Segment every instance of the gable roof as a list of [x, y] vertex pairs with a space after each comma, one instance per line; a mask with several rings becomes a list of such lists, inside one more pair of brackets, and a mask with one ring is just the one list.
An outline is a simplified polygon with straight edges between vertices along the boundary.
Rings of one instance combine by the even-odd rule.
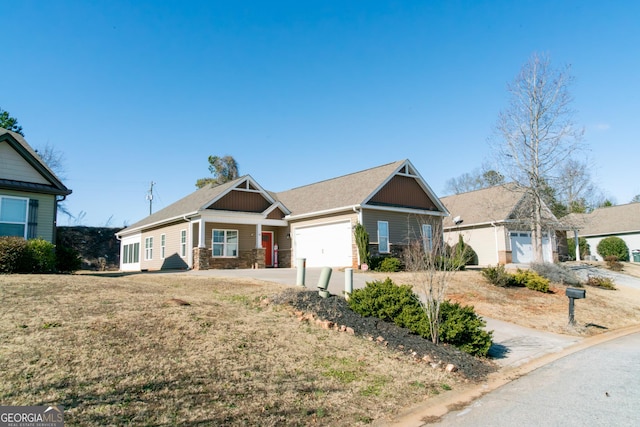
[[[463, 222], [459, 227], [467, 227], [475, 225], [485, 225], [494, 222], [512, 222], [520, 220], [529, 220], [526, 212], [530, 210], [526, 190], [512, 183], [500, 185], [464, 193], [444, 197], [440, 199], [450, 212], [450, 217], [444, 219], [444, 229], [456, 226], [453, 221], [458, 216]], [[546, 219], [556, 223], [560, 226], [559, 222], [545, 205], [543, 214]]]
[[[208, 184], [183, 198], [137, 222], [122, 230], [121, 233], [128, 232], [148, 226], [169, 222], [181, 218], [195, 215], [211, 206], [235, 189], [243, 187], [259, 192], [270, 202], [277, 205], [282, 211], [288, 212], [272, 195], [260, 187], [254, 179], [250, 175], [245, 175], [234, 180], [222, 184], [216, 185]], [[275, 208], [272, 206], [264, 212], [267, 214]]]
[[622, 205], [598, 208], [588, 214], [571, 214], [562, 219], [575, 228], [579, 230], [579, 236], [593, 236], [613, 234], [620, 234], [636, 232], [640, 232], [640, 204], [639, 202]]
[[413, 178], [427, 195], [438, 211], [446, 215], [447, 211], [430, 187], [418, 173], [409, 160], [401, 160], [395, 162], [315, 183], [276, 193], [277, 198], [292, 212], [292, 217], [302, 216], [324, 212], [347, 210], [365, 205], [388, 183], [397, 175], [408, 176]]
[[66, 187], [56, 175], [25, 140], [21, 135], [0, 127], [0, 143], [6, 143], [32, 168], [45, 180], [42, 182], [27, 182], [19, 180], [0, 178], [0, 188], [41, 193], [60, 195], [70, 195], [72, 191]]

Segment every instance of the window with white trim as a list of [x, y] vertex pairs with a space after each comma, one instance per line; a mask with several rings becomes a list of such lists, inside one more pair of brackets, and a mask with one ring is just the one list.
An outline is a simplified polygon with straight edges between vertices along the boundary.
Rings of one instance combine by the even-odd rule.
[[430, 253], [431, 252], [433, 248], [433, 244], [432, 225], [430, 224], [422, 224], [422, 234], [423, 248], [426, 253]]
[[27, 236], [27, 225], [28, 199], [24, 198], [1, 196], [0, 199], [0, 236], [14, 236], [26, 238]]
[[137, 243], [128, 244], [123, 246], [123, 264], [139, 263], [139, 259], [140, 243], [136, 242]]
[[238, 257], [238, 231], [236, 230], [214, 229], [212, 233], [212, 257]]
[[181, 230], [180, 244], [181, 252], [181, 257], [186, 257], [187, 241], [187, 234], [186, 230]]
[[162, 260], [165, 258], [166, 240], [166, 234], [161, 234], [161, 249], [160, 247], [161, 253], [160, 255]]
[[153, 237], [149, 237], [145, 238], [145, 260], [152, 260], [153, 258]]
[[390, 253], [389, 236], [389, 228], [388, 221], [377, 221], [378, 226], [377, 230], [378, 236], [378, 251], [381, 253]]

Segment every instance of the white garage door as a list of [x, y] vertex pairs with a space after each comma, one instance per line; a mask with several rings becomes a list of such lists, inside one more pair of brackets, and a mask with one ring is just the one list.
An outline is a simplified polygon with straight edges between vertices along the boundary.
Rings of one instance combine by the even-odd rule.
[[294, 237], [295, 253], [295, 258], [306, 258], [306, 267], [350, 267], [352, 264], [352, 250], [351, 225], [350, 221], [331, 224], [305, 227], [296, 229]]
[[[533, 248], [531, 234], [530, 232], [511, 232], [510, 235], [512, 254], [512, 263], [529, 263], [533, 262], [534, 258]], [[553, 262], [552, 249], [550, 238], [545, 234], [542, 241], [543, 249], [543, 258], [545, 262]]]

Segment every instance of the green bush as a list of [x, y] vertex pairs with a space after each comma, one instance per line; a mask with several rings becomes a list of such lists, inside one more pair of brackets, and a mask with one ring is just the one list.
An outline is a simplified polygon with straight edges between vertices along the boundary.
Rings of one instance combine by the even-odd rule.
[[21, 272], [22, 269], [26, 268], [25, 259], [27, 256], [27, 243], [25, 239], [18, 237], [8, 236], [0, 237], [0, 273], [8, 274]]
[[80, 269], [82, 265], [82, 261], [79, 252], [72, 248], [64, 246], [57, 246], [56, 251], [56, 270], [61, 273], [71, 273], [76, 271]]
[[[590, 247], [585, 237], [579, 237], [578, 242], [580, 254], [583, 261], [590, 254]], [[567, 238], [567, 246], [568, 254], [573, 260], [577, 259], [576, 257], [575, 238]]]
[[440, 339], [444, 342], [454, 345], [464, 352], [474, 355], [481, 356], [486, 356], [492, 344], [492, 332], [485, 331], [486, 322], [475, 313], [473, 306], [462, 306], [458, 303], [453, 303], [449, 301], [443, 301], [440, 308], [441, 313], [440, 334]]
[[494, 267], [490, 266], [482, 269], [481, 272], [483, 276], [492, 284], [501, 287], [517, 286], [514, 280], [512, 274], [506, 272], [504, 265], [497, 265]]
[[35, 273], [50, 273], [55, 271], [56, 263], [55, 246], [51, 243], [42, 239], [31, 239], [27, 241], [26, 264], [26, 269], [22, 272]]
[[[354, 290], [348, 302], [351, 309], [363, 316], [369, 316], [392, 322], [426, 339], [431, 339], [427, 317], [421, 303], [409, 285], [396, 285], [388, 278], [384, 281], [368, 282], [363, 289]], [[462, 307], [458, 304], [443, 301], [441, 305], [439, 337], [442, 342], [451, 344], [472, 355], [486, 356], [488, 350], [491, 345], [492, 334], [482, 329], [485, 325], [484, 321], [476, 315], [472, 307]]]
[[398, 258], [394, 257], [386, 257], [376, 266], [375, 271], [382, 272], [397, 272], [401, 270], [401, 262]]
[[369, 235], [365, 227], [361, 223], [357, 223], [354, 227], [354, 233], [359, 256], [361, 265], [366, 264], [368, 265], [370, 261], [369, 244]]
[[523, 270], [519, 269], [513, 276], [514, 282], [519, 286], [524, 286], [532, 290], [545, 293], [549, 292], [549, 280], [541, 276], [535, 272], [530, 270]]
[[541, 276], [544, 277], [552, 282], [573, 286], [581, 286], [581, 281], [577, 275], [570, 269], [563, 265], [544, 262], [546, 263], [534, 263], [530, 264], [530, 268]]
[[629, 250], [624, 240], [618, 237], [613, 236], [602, 239], [597, 246], [597, 251], [603, 259], [609, 256], [616, 256], [619, 261], [629, 261]]
[[476, 253], [472, 247], [465, 242], [461, 234], [460, 233], [458, 243], [453, 246], [450, 251], [450, 257], [454, 259], [456, 265], [460, 265], [458, 269], [463, 269], [467, 265], [478, 265], [478, 257]]

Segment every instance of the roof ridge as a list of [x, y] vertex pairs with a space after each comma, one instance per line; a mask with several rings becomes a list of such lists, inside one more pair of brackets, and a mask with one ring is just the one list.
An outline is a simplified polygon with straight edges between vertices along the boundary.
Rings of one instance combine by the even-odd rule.
[[406, 159], [402, 160], [399, 160], [381, 165], [372, 167], [358, 171], [349, 173], [335, 177], [322, 180], [307, 184], [281, 191], [280, 191], [275, 194], [279, 194], [290, 191], [297, 190], [307, 187], [336, 180], [358, 174], [367, 172], [375, 169], [379, 169], [385, 167], [398, 163], [405, 162], [408, 160]]

